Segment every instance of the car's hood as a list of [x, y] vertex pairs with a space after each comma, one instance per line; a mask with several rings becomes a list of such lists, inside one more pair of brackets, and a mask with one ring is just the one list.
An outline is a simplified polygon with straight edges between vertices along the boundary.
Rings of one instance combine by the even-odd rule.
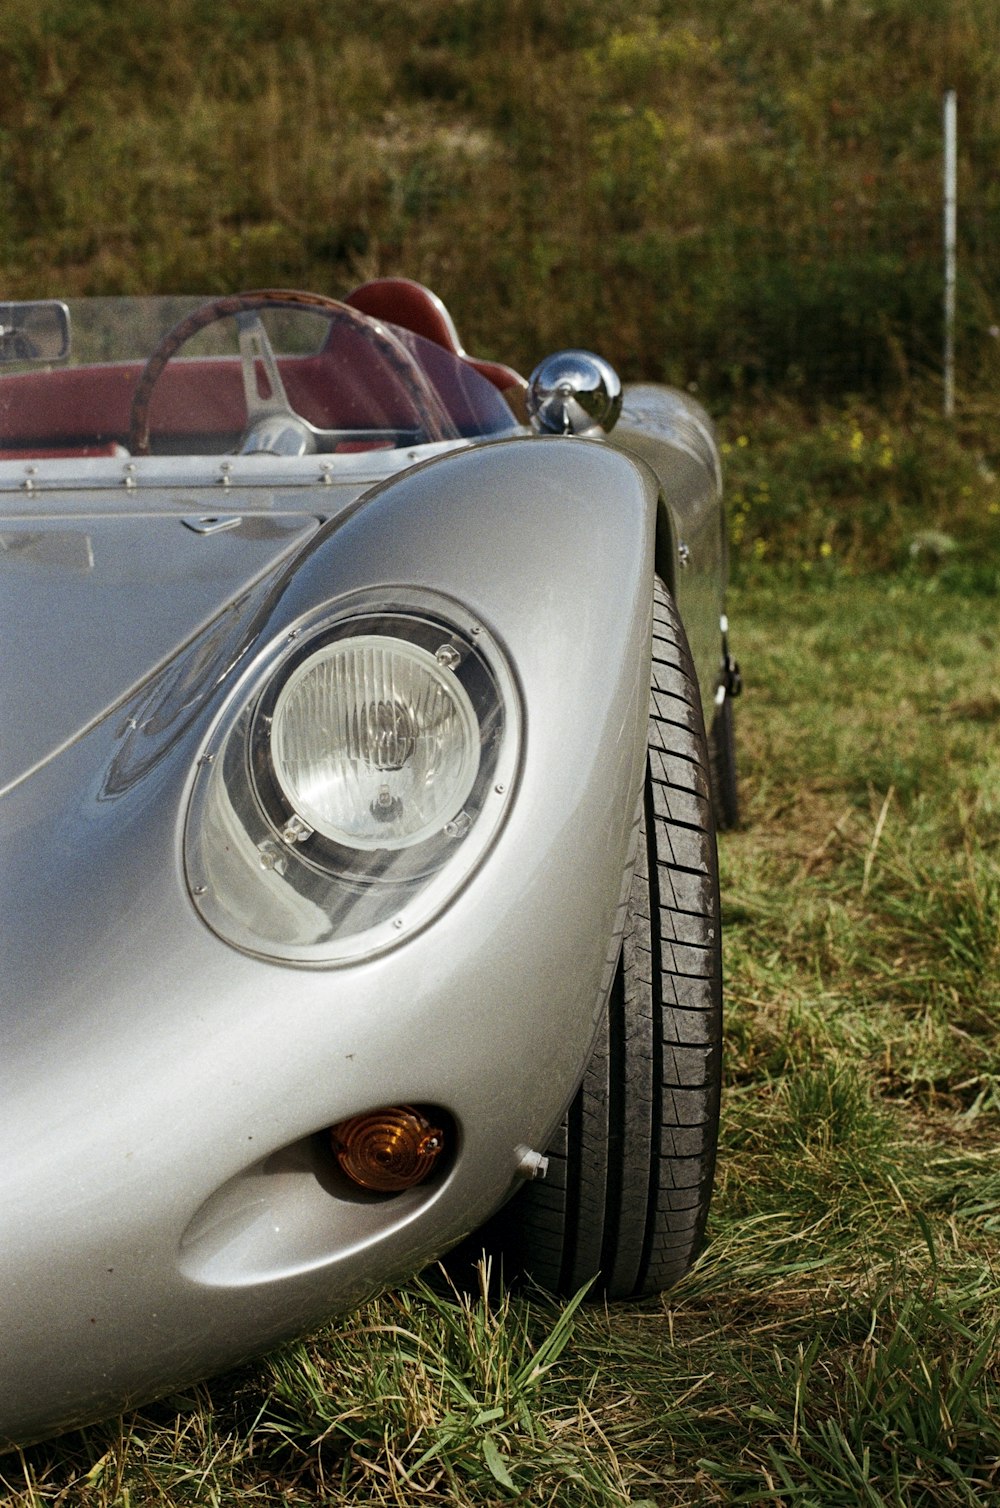
[[190, 514], [80, 514], [0, 520], [0, 591], [3, 603], [2, 653], [0, 659], [0, 795], [128, 696], [231, 602], [303, 543], [318, 527], [318, 519], [306, 514], [230, 516], [209, 520], [192, 504]]

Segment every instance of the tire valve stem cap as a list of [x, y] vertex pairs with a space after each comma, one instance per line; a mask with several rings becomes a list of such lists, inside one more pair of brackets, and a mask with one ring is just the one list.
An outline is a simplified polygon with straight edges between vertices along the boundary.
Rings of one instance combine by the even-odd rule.
[[549, 1161], [546, 1156], [525, 1146], [521, 1145], [516, 1148], [517, 1166], [517, 1173], [526, 1180], [542, 1179], [547, 1175]]

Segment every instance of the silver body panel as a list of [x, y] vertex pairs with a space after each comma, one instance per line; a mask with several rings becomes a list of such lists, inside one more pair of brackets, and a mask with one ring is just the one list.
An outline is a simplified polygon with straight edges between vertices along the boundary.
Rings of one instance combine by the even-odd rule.
[[141, 686], [155, 668], [170, 662], [190, 639], [217, 617], [221, 593], [236, 599], [318, 528], [318, 519], [293, 513], [278, 517], [233, 515], [232, 529], [201, 535], [170, 511], [169, 505], [156, 511], [115, 516], [83, 515], [6, 518], [0, 529], [5, 605], [2, 682], [3, 725], [0, 735], [0, 793], [10, 787]]
[[[225, 1366], [318, 1322], [426, 1262], [476, 1226], [510, 1193], [526, 1148], [543, 1149], [580, 1079], [617, 954], [632, 818], [645, 758], [652, 573], [657, 567], [676, 590], [707, 695], [717, 679], [723, 548], [716, 471], [671, 438], [669, 421], [628, 424], [628, 402], [619, 439], [640, 461], [600, 441], [532, 437], [430, 448], [394, 478], [384, 457], [345, 457], [344, 468], [246, 458], [229, 484], [168, 477], [162, 460], [75, 491], [42, 462], [27, 491], [10, 465], [0, 465], [3, 743], [0, 1070], [0, 1441], [21, 1442], [109, 1412]], [[201, 922], [184, 882], [183, 831], [196, 771], [226, 700], [256, 656], [323, 604], [367, 588], [434, 590], [477, 616], [505, 649], [523, 700], [522, 764], [499, 837], [460, 891], [429, 925], [378, 956], [327, 969], [262, 961], [226, 945]], [[370, 1107], [402, 1101], [444, 1106], [459, 1133], [446, 1177], [389, 1199], [352, 1194], [329, 1173], [316, 1133]]]
[[650, 464], [660, 487], [657, 554], [657, 570], [669, 586], [680, 608], [696, 668], [706, 717], [714, 699], [720, 671], [720, 629], [727, 575], [726, 535], [722, 507], [722, 481], [720, 459], [711, 422], [702, 407], [677, 390], [654, 384], [632, 384], [626, 389], [621, 419], [611, 438], [618, 447]]

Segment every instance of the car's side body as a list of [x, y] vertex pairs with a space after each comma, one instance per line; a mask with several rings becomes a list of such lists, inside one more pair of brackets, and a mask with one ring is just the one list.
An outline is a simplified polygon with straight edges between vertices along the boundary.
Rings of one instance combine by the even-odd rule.
[[[645, 756], [653, 572], [676, 593], [707, 706], [718, 682], [724, 555], [717, 454], [700, 413], [668, 392], [643, 388], [627, 399], [616, 443], [534, 434], [514, 420], [500, 433], [289, 459], [278, 456], [9, 455], [0, 461], [3, 740], [0, 751], [2, 997], [0, 1008], [0, 1442], [22, 1442], [136, 1402], [304, 1330], [435, 1257], [483, 1222], [538, 1163], [581, 1078], [618, 959]], [[266, 688], [316, 636], [364, 614], [411, 616], [476, 650], [504, 701], [503, 731], [471, 827], [428, 882], [370, 921], [309, 929], [316, 906], [293, 900], [272, 938], [268, 917], [286, 904], [286, 864], [323, 869], [279, 831], [241, 871], [236, 832], [213, 827], [224, 753]], [[330, 1150], [328, 1129], [384, 1104], [426, 1107], [448, 1139], [433, 1177], [394, 1195], [368, 1193], [345, 1178]], [[335, 875], [323, 895], [358, 890]]]
[[621, 418], [610, 439], [631, 457], [646, 462], [654, 472], [659, 486], [655, 555], [656, 571], [675, 598], [683, 618], [705, 708], [713, 706], [720, 676], [720, 631], [728, 569], [726, 534], [722, 509], [722, 474], [713, 428], [704, 410], [679, 390], [653, 384], [632, 384], [626, 388]]

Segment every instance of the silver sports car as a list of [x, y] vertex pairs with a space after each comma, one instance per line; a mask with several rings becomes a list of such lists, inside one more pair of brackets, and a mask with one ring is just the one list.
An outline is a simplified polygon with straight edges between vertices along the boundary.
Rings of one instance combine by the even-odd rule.
[[625, 389], [602, 359], [577, 350], [544, 359], [531, 379], [466, 355], [442, 303], [416, 283], [384, 279], [339, 300], [279, 289], [201, 300], [46, 301], [0, 305], [0, 456], [2, 952], [0, 1006], [0, 1446], [25, 1442], [132, 1405], [302, 1332], [466, 1241], [559, 1294], [592, 1280], [610, 1298], [654, 1293], [686, 1270], [702, 1237], [713, 1174], [720, 1074], [721, 978], [715, 827], [737, 818], [730, 699], [739, 687], [723, 616], [725, 549], [718, 454], [706, 415], [684, 395], [653, 385]]

